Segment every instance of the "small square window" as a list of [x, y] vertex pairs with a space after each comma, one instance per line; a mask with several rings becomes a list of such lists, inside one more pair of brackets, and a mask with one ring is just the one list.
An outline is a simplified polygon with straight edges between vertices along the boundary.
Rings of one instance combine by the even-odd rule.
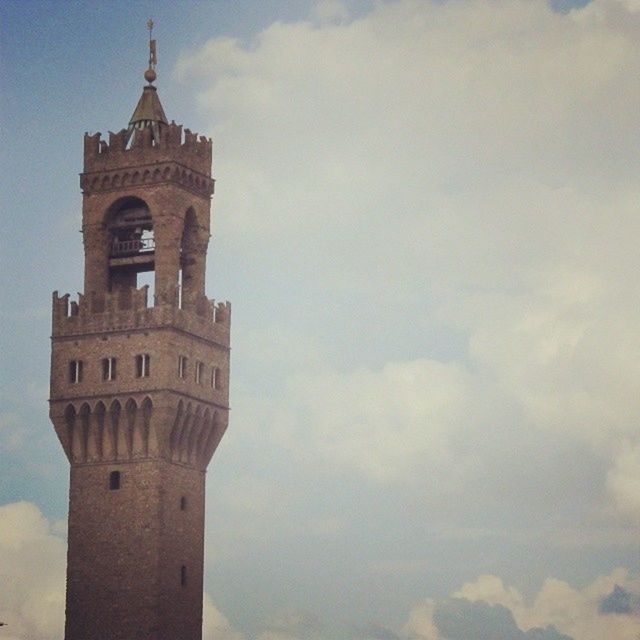
[[111, 381], [116, 379], [116, 358], [112, 357], [102, 359], [102, 377], [103, 381]]
[[82, 382], [83, 374], [83, 361], [79, 360], [74, 360], [69, 362], [69, 381], [74, 384]]
[[178, 359], [178, 373], [179, 377], [184, 379], [186, 377], [187, 369], [187, 360], [186, 356], [185, 356], [180, 355]]
[[149, 354], [142, 354], [136, 356], [136, 376], [140, 378], [141, 377], [149, 377], [150, 373], [150, 358]]

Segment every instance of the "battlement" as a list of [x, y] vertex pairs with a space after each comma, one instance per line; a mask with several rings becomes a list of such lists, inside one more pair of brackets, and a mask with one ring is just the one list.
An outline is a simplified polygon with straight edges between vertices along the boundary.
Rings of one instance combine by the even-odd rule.
[[154, 139], [150, 128], [136, 130], [132, 139], [132, 144], [128, 147], [127, 129], [123, 129], [117, 133], [109, 132], [109, 142], [102, 139], [100, 132], [94, 134], [84, 133], [84, 173], [122, 169], [161, 162], [174, 161], [207, 177], [211, 177], [212, 141], [204, 136], [199, 136], [172, 121], [169, 125], [163, 125], [158, 141]]
[[148, 285], [139, 289], [125, 288], [112, 292], [98, 294], [93, 292], [87, 295], [78, 294], [78, 301], [72, 301], [69, 294], [60, 295], [55, 291], [52, 297], [52, 333], [54, 338], [99, 333], [144, 329], [175, 328], [225, 346], [229, 346], [231, 303], [227, 301], [217, 303], [203, 296], [196, 301], [193, 309], [182, 309], [171, 305], [147, 306], [148, 298]]

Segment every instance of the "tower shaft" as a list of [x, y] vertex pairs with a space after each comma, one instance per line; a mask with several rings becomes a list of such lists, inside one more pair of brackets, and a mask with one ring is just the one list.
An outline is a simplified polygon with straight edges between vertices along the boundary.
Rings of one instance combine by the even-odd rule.
[[[211, 141], [167, 122], [154, 87], [147, 86], [129, 128], [102, 140], [100, 134], [85, 135], [83, 189], [84, 291], [76, 302], [53, 293], [50, 417], [70, 465], [69, 530], [65, 640], [201, 640], [205, 478], [206, 468], [228, 424], [230, 304], [216, 304], [205, 296], [205, 271], [210, 225], [210, 201], [214, 183], [211, 177]], [[139, 282], [140, 274], [152, 272], [154, 295]]]

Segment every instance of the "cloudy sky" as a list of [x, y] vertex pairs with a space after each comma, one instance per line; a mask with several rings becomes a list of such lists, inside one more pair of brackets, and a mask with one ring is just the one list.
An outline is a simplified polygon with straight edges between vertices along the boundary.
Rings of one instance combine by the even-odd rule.
[[156, 22], [159, 91], [167, 116], [213, 138], [216, 184], [207, 294], [233, 303], [232, 422], [208, 472], [204, 640], [635, 640], [640, 632], [640, 303], [640, 0], [246, 0], [198, 2], [42, 2], [6, 0], [0, 3], [2, 279], [0, 354], [0, 621], [0, 640], [59, 640], [63, 622], [67, 464], [47, 416], [51, 291], [76, 292], [82, 286], [81, 197], [78, 184], [83, 134], [125, 127], [141, 92], [149, 14]]

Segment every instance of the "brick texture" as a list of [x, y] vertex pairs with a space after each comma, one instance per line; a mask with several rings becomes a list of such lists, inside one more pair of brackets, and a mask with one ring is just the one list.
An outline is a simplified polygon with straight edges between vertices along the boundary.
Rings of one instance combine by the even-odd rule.
[[[111, 135], [108, 144], [99, 135], [85, 136], [85, 169], [82, 175], [85, 264], [84, 291], [75, 302], [67, 295], [53, 294], [50, 416], [70, 465], [69, 530], [65, 640], [201, 640], [205, 477], [207, 466], [228, 425], [230, 303], [216, 303], [205, 296], [205, 267], [210, 228], [211, 166], [211, 142], [173, 123], [162, 128], [160, 140], [152, 140], [149, 129], [142, 129], [127, 143], [126, 131]], [[151, 300], [146, 287], [137, 288], [138, 274], [146, 270], [155, 272], [155, 298]]]

